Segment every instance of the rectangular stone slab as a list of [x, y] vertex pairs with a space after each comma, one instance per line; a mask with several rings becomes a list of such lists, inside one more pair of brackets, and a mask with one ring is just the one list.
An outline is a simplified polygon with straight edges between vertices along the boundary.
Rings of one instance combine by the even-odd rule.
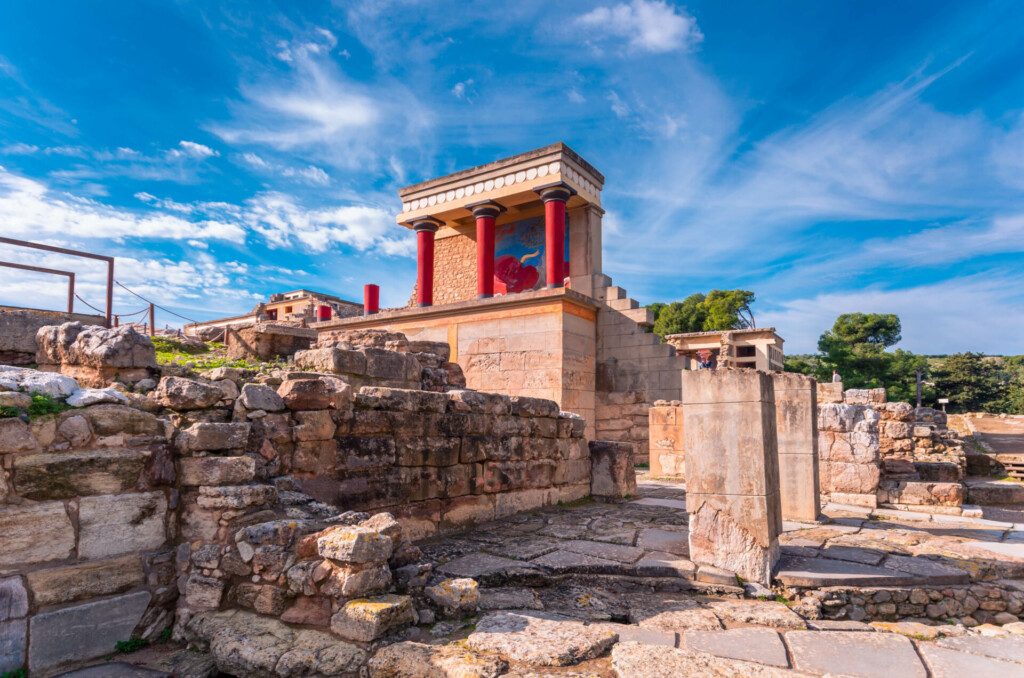
[[[3, 535], [3, 548], [0, 548], [0, 566], [22, 563], [39, 562], [66, 558], [74, 547], [75, 539], [74, 530], [63, 502], [56, 501], [18, 507], [11, 505], [0, 507], [0, 535]], [[46, 534], [46, 538], [39, 537]]]
[[81, 498], [79, 505], [80, 537], [79, 542], [79, 556], [85, 558], [100, 558], [125, 553], [159, 548], [166, 540], [165, 523], [168, 502], [162, 491], [137, 494], [109, 495]]
[[856, 676], [860, 678], [926, 678], [927, 674], [909, 638], [895, 634], [883, 633], [851, 633], [827, 631], [790, 631], [784, 636], [791, 653], [795, 669], [813, 674]]
[[151, 596], [146, 590], [111, 598], [77, 605], [39, 614], [32, 618], [30, 624], [29, 669], [34, 673], [68, 662], [87, 659], [111, 653], [117, 641], [128, 640], [149, 604]]

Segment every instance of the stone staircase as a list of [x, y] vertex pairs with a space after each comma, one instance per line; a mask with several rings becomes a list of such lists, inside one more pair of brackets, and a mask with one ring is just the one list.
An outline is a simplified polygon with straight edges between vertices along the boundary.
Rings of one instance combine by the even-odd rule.
[[[612, 285], [610, 277], [605, 276], [608, 281], [608, 286], [598, 290], [597, 295], [598, 300], [604, 302], [610, 309], [618, 311], [641, 327], [647, 329], [652, 327], [655, 319], [653, 312], [646, 308], [640, 306], [639, 302], [629, 297], [627, 290], [619, 286]], [[655, 334], [654, 340], [659, 338]]]

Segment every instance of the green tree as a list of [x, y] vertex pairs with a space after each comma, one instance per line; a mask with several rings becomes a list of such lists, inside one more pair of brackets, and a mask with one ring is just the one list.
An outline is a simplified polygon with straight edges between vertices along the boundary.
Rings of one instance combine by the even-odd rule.
[[884, 350], [901, 339], [901, 326], [899, 318], [894, 314], [875, 314], [851, 313], [839, 315], [831, 329], [820, 336], [818, 344], [821, 360], [818, 379], [830, 378], [833, 368], [839, 372], [846, 388], [873, 388], [885, 386], [892, 367], [893, 355]]
[[1000, 363], [979, 353], [965, 352], [948, 356], [935, 371], [933, 378], [937, 395], [950, 399], [950, 409], [955, 412], [976, 411], [1000, 411], [1008, 406], [1007, 397], [1010, 393], [1010, 378], [1001, 368]]
[[666, 304], [656, 303], [648, 305], [655, 313], [654, 332], [661, 336], [678, 333], [746, 328], [755, 326], [751, 305], [755, 299], [754, 293], [746, 290], [713, 290], [706, 295], [699, 293], [692, 294], [683, 300]]

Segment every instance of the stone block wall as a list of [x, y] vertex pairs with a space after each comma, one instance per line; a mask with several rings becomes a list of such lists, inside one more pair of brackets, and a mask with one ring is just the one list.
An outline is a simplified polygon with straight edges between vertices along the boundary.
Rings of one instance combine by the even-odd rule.
[[663, 477], [672, 477], [685, 478], [685, 455], [683, 447], [683, 421], [681, 401], [658, 400], [649, 410], [649, 455], [651, 476], [656, 478]]
[[[476, 243], [474, 227], [469, 227], [453, 236], [434, 239], [434, 262], [433, 303], [437, 305], [453, 303], [475, 299], [477, 294], [476, 265]], [[416, 285], [414, 284], [407, 306], [416, 305]]]
[[75, 322], [45, 326], [38, 330], [36, 338], [37, 350], [35, 361], [41, 370], [56, 372], [72, 377], [82, 386], [102, 388], [116, 381], [130, 386], [156, 375], [155, 349], [150, 339], [129, 326], [107, 329]]
[[0, 663], [0, 673], [26, 666], [33, 673], [44, 674], [69, 661], [111, 653], [116, 641], [137, 637], [153, 639], [172, 624], [176, 593], [173, 542], [176, 537], [174, 467], [166, 422], [149, 413], [118, 404], [101, 404], [25, 422], [16, 417], [0, 419]]
[[67, 322], [78, 322], [90, 325], [102, 325], [105, 320], [103, 316], [19, 308], [0, 306], [0, 364], [17, 365], [27, 365], [35, 363], [38, 348], [36, 337], [38, 330], [42, 327]]
[[653, 463], [648, 452], [648, 441], [653, 440], [649, 436], [649, 412], [652, 408], [644, 392], [632, 391], [597, 393], [597, 403], [595, 421], [595, 434], [598, 439], [630, 443], [634, 449], [634, 462], [639, 463]]
[[966, 474], [966, 458], [961, 441], [956, 433], [947, 429], [944, 413], [928, 408], [915, 408], [908, 403], [886, 402], [885, 389], [850, 389], [843, 392], [841, 383], [818, 384], [818, 398], [826, 398], [828, 402], [819, 401], [819, 431], [822, 463], [820, 473], [823, 494], [835, 502], [943, 513], [960, 513], [965, 494], [963, 480]]
[[308, 349], [316, 339], [315, 330], [287, 325], [271, 323], [257, 323], [247, 327], [226, 327], [225, 341], [228, 357], [234, 359], [250, 359], [266, 361], [288, 357], [300, 350]]

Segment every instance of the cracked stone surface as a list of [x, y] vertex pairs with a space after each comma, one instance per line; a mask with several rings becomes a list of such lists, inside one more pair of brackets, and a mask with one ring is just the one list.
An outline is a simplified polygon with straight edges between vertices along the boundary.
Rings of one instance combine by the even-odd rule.
[[494, 612], [483, 616], [466, 642], [469, 647], [480, 652], [495, 654], [505, 659], [542, 666], [566, 666], [604, 654], [618, 639], [617, 634], [602, 625], [589, 625], [565, 616], [541, 612]]

